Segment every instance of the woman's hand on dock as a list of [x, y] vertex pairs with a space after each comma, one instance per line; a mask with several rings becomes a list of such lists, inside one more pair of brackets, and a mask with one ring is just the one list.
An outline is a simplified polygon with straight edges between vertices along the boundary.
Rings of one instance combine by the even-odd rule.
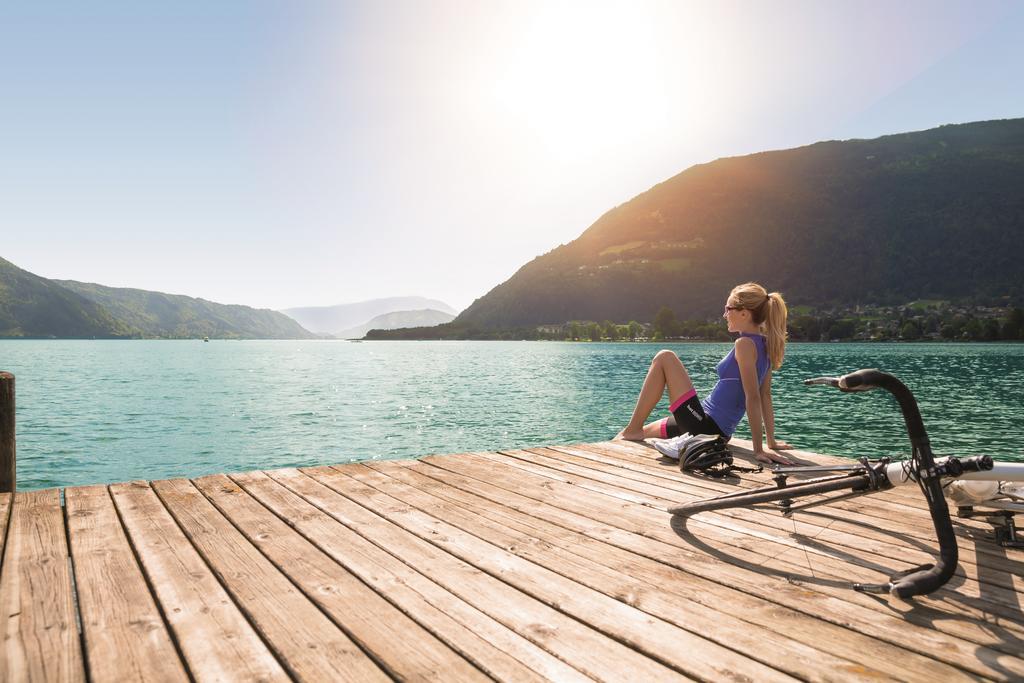
[[759, 452], [754, 452], [754, 457], [758, 462], [770, 464], [775, 463], [785, 465], [794, 465], [795, 463], [788, 458], [770, 449], [767, 449]]

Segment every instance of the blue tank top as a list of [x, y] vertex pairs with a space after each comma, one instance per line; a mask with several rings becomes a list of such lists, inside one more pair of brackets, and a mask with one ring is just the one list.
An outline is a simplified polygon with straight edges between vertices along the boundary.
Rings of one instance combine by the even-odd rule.
[[[712, 418], [726, 436], [731, 436], [745, 413], [746, 401], [734, 348], [717, 365], [719, 380], [708, 397], [701, 402], [706, 414]], [[763, 335], [741, 333], [740, 337], [748, 337], [754, 342], [757, 350], [756, 369], [759, 387], [763, 382], [769, 368], [769, 362], [766, 346], [766, 339]]]

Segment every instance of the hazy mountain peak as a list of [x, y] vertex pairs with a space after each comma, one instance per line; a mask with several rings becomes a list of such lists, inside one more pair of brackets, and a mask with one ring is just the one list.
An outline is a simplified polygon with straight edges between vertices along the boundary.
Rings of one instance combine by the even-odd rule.
[[444, 302], [417, 296], [383, 298], [331, 306], [305, 307], [284, 309], [280, 312], [295, 320], [305, 328], [315, 333], [339, 336], [355, 327], [363, 324], [378, 316], [398, 311], [411, 311], [429, 309], [454, 315], [458, 313]]

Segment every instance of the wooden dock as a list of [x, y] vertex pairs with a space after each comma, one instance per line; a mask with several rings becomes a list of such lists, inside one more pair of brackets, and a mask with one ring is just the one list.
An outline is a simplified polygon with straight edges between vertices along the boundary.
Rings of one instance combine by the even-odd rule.
[[[740, 681], [878, 679], [935, 681], [1024, 679], [1024, 551], [999, 548], [982, 520], [957, 520], [961, 564], [953, 580], [937, 594], [908, 601], [851, 591], [850, 581], [880, 582], [893, 572], [931, 560], [936, 544], [923, 498], [915, 487], [822, 507], [789, 520], [774, 512], [733, 510], [674, 521], [664, 510], [673, 504], [768, 481], [766, 473], [731, 481], [711, 481], [683, 474], [643, 444], [605, 443], [246, 473], [25, 492], [0, 497], [3, 550], [0, 589], [3, 681], [268, 680], [372, 681], [376, 680], [643, 681], [687, 679]], [[803, 461], [826, 462], [825, 456], [796, 453]]]

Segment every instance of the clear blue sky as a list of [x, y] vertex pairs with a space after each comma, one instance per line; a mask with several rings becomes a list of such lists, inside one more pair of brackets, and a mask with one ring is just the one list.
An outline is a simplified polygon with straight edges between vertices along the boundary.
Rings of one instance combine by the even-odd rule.
[[602, 213], [693, 164], [732, 155], [979, 120], [1024, 116], [1024, 2], [838, 1], [579, 2], [376, 0], [371, 2], [230, 0], [177, 2], [0, 0], [0, 256], [42, 276], [152, 289], [268, 308], [339, 303], [417, 293], [463, 308], [535, 256], [576, 237]]

